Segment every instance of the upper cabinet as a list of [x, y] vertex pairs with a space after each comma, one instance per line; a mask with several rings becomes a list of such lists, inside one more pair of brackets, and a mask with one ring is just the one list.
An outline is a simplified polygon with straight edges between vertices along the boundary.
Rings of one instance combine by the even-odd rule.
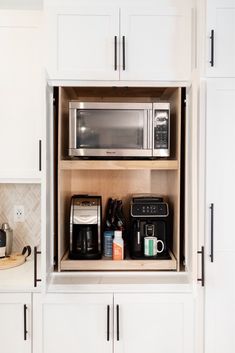
[[119, 75], [118, 68], [114, 66], [117, 59], [117, 40], [119, 33], [119, 10], [111, 8], [98, 8], [91, 6], [89, 8], [69, 9], [58, 10], [49, 12], [47, 19], [49, 37], [48, 48], [49, 59], [48, 68], [50, 78], [63, 79], [98, 80], [119, 80]]
[[15, 179], [37, 179], [41, 177], [41, 162], [40, 162], [43, 114], [43, 83], [41, 33], [41, 23], [42, 17], [40, 12], [34, 11], [0, 11], [0, 48], [1, 52], [0, 61], [0, 156], [0, 180]]
[[49, 78], [53, 80], [66, 80], [141, 81], [185, 81], [190, 78], [191, 58], [190, 40], [191, 36], [190, 12], [176, 7], [156, 8], [127, 8], [91, 7], [86, 9], [77, 6], [73, 8], [48, 8], [46, 12], [46, 18], [48, 38], [48, 55], [47, 66]]
[[190, 66], [191, 62], [190, 57], [190, 17], [189, 12], [176, 8], [164, 8], [129, 8], [121, 9], [120, 24], [120, 45], [121, 49], [120, 62], [120, 80], [141, 80], [172, 81], [187, 81], [190, 77]]
[[235, 0], [207, 0], [207, 53], [206, 66], [207, 76], [212, 77], [235, 77]]

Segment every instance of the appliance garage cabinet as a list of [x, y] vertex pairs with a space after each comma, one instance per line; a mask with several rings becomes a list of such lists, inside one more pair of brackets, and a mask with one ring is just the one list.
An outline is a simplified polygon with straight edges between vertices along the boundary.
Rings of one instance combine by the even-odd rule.
[[[185, 169], [185, 152], [184, 148], [186, 119], [185, 108], [186, 90], [182, 88], [122, 87], [60, 87], [57, 93], [58, 113], [54, 118], [55, 136], [58, 136], [58, 147], [54, 151], [58, 166], [55, 171], [56, 199], [53, 218], [57, 220], [55, 250], [58, 260], [58, 271], [113, 271], [117, 270], [122, 271], [148, 271], [155, 270], [178, 271], [183, 270], [188, 259], [185, 259], [185, 248], [190, 240], [191, 234], [184, 234], [184, 206], [185, 188], [183, 184], [184, 175], [180, 173]], [[118, 102], [122, 102], [122, 107], [128, 106], [130, 102], [134, 103], [147, 102], [166, 102], [170, 104], [170, 153], [169, 157], [153, 159], [149, 158], [141, 159], [87, 159], [68, 156], [69, 116], [69, 101], [80, 102], [84, 106], [90, 102], [114, 104], [118, 107]], [[125, 222], [127, 246], [124, 259], [120, 261], [114, 261], [110, 258], [104, 257], [102, 259], [90, 261], [86, 258], [78, 260], [74, 259], [69, 256], [71, 221], [70, 214], [71, 196], [78, 194], [100, 195], [102, 199], [102, 210], [103, 226], [105, 222], [105, 213], [109, 197], [122, 199]], [[152, 260], [142, 256], [142, 259], [130, 258], [132, 235], [130, 215], [130, 205], [132, 196], [136, 194], [153, 194], [162, 196], [168, 203], [172, 217], [170, 227], [168, 253], [166, 258]], [[85, 121], [85, 114], [92, 115], [91, 110], [81, 110], [81, 119]], [[120, 113], [115, 110], [115, 114], [128, 114], [123, 107]], [[133, 127], [125, 123], [127, 127], [134, 133]], [[104, 139], [109, 130], [104, 128]], [[131, 112], [133, 117], [138, 108]], [[102, 130], [99, 124], [98, 133]], [[105, 112], [100, 109], [103, 117]], [[108, 112], [112, 115], [112, 108]], [[104, 225], [100, 230], [104, 232]], [[148, 223], [152, 224], [150, 218]]]
[[42, 58], [42, 13], [38, 11], [20, 11], [0, 10], [0, 45], [2, 54], [0, 60], [0, 88], [1, 96], [0, 105], [1, 137], [0, 160], [1, 167], [0, 178], [1, 181], [12, 179], [29, 179], [34, 182], [41, 179], [41, 148], [43, 127], [44, 105], [43, 67]]
[[[148, 293], [109, 293], [105, 294], [99, 293], [91, 294], [48, 294], [45, 300], [41, 302], [41, 295], [36, 294], [34, 301], [36, 326], [40, 326], [41, 330], [40, 334], [35, 336], [34, 353], [49, 353], [55, 350], [59, 353], [64, 352], [68, 346], [68, 341], [72, 353], [78, 352], [87, 353], [97, 352], [140, 353], [144, 351], [155, 353], [156, 349], [162, 353], [169, 353], [173, 351], [177, 353], [192, 352], [193, 338], [193, 301], [190, 294]], [[43, 325], [40, 323], [43, 316]]]
[[50, 4], [46, 9], [46, 18], [48, 35], [48, 75], [51, 80], [69, 80], [136, 81], [140, 80], [149, 81], [186, 81], [190, 79], [191, 63], [191, 14], [188, 6], [182, 7], [162, 6], [148, 7], [151, 5], [130, 7], [106, 6], [92, 6], [88, 7], [74, 6], [54, 6]]
[[31, 294], [29, 293], [0, 293], [0, 314], [1, 320], [0, 325], [0, 329], [1, 351], [5, 353], [11, 353], [15, 352], [24, 353], [31, 353], [32, 337], [32, 317]]

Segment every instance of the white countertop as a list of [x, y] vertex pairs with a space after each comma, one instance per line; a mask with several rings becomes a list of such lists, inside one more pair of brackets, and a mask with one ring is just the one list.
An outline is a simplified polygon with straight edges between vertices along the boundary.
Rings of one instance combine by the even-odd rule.
[[35, 288], [34, 287], [34, 268], [33, 257], [31, 256], [25, 263], [19, 266], [11, 268], [12, 269], [4, 269], [0, 270], [0, 292], [36, 292], [40, 291], [40, 285]]
[[[146, 272], [142, 273], [128, 272], [84, 272], [80, 273], [76, 272], [63, 272], [59, 273], [55, 272], [48, 277], [47, 293], [64, 293], [113, 292], [164, 292], [187, 293], [192, 292], [193, 288], [188, 278], [188, 273], [157, 272]], [[34, 288], [34, 266], [32, 255], [24, 264], [10, 269], [0, 270], [0, 292], [41, 292], [41, 282]], [[40, 269], [40, 261], [37, 268]]]

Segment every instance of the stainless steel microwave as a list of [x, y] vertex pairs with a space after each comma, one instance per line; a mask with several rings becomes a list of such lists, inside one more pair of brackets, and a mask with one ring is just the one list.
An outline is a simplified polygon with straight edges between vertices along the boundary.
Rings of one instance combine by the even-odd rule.
[[110, 157], [114, 158], [129, 157], [170, 157], [170, 103], [126, 103], [84, 102], [70, 101], [69, 106], [69, 156], [74, 157]]

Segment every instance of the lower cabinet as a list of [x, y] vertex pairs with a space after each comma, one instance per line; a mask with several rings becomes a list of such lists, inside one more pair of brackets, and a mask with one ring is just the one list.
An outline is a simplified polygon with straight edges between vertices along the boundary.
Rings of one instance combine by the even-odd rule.
[[150, 293], [138, 294], [96, 294], [92, 294], [48, 294], [44, 298], [36, 293], [34, 303], [34, 353], [49, 353], [53, 352], [62, 353], [68, 350], [72, 353], [133, 353], [141, 353], [145, 352], [152, 353], [194, 353], [193, 324], [193, 300], [190, 294], [154, 294]]
[[183, 353], [194, 353], [193, 332], [193, 302], [190, 295], [174, 294], [114, 294], [114, 349], [115, 353]]
[[31, 317], [32, 313], [31, 308], [31, 294], [26, 293], [0, 293], [0, 352], [5, 353], [30, 353], [31, 351], [32, 338], [31, 323]]

